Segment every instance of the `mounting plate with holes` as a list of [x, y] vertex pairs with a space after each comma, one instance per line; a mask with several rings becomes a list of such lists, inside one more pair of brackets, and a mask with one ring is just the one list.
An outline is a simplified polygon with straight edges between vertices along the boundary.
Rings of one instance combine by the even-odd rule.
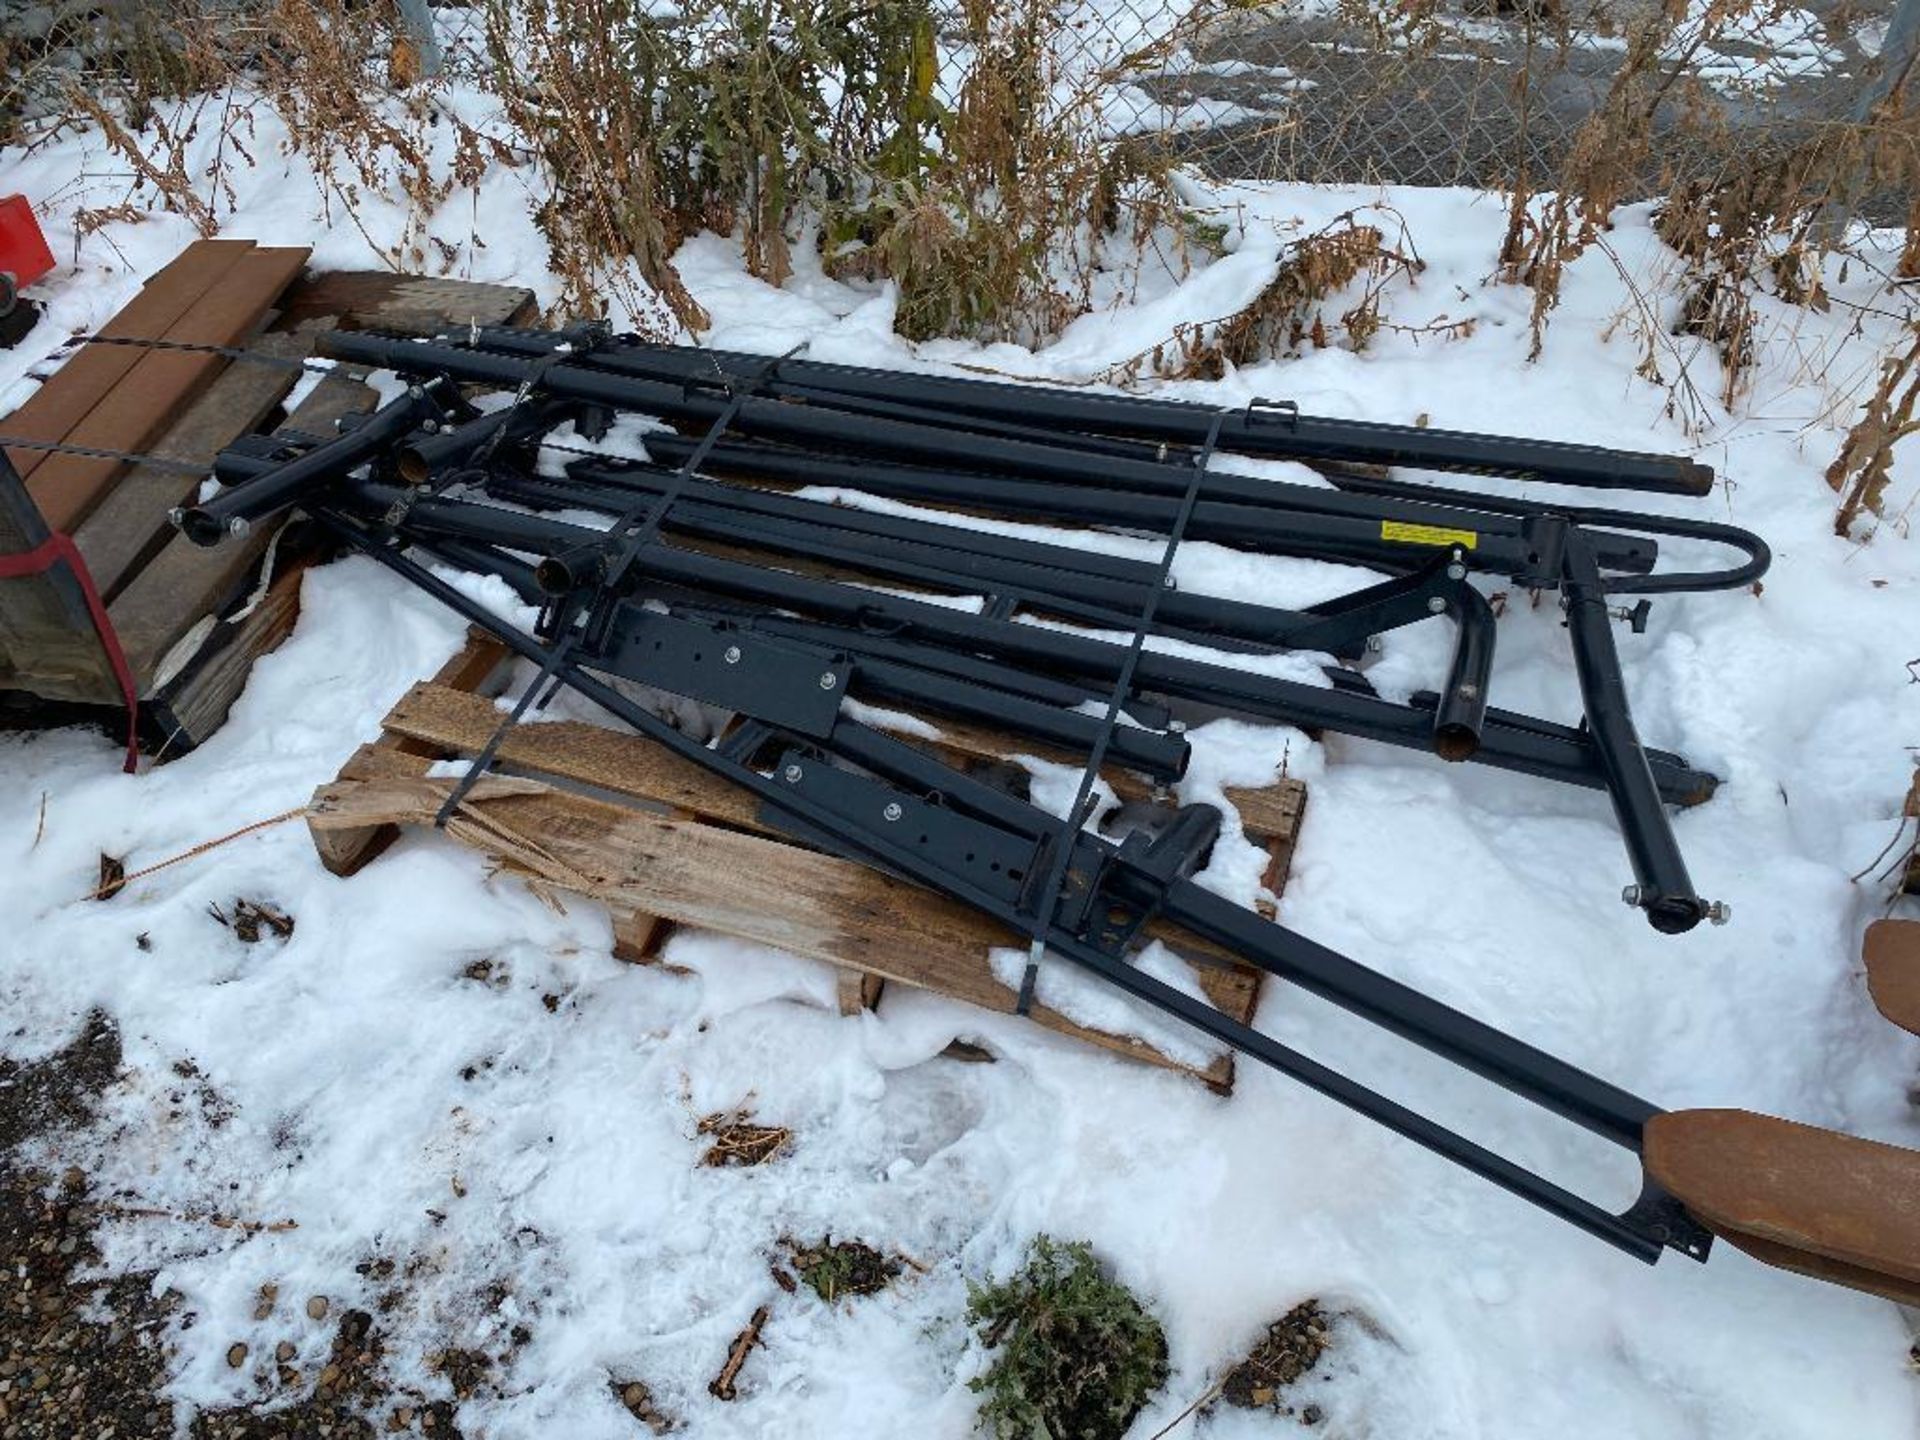
[[[910, 848], [939, 863], [958, 879], [1008, 902], [1016, 901], [1035, 862], [1035, 846], [1001, 828], [919, 798], [880, 781], [839, 769], [823, 760], [789, 750], [774, 769], [777, 776], [852, 828], [883, 835], [888, 843]], [[821, 833], [809, 825], [802, 834], [788, 814], [765, 806], [761, 817], [782, 830], [816, 841]], [[845, 851], [848, 847], [828, 838], [829, 848]]]
[[851, 667], [845, 659], [828, 649], [764, 637], [720, 624], [683, 619], [624, 603], [611, 624], [605, 658], [591, 663], [593, 667], [690, 699], [714, 705], [815, 738], [832, 734]]

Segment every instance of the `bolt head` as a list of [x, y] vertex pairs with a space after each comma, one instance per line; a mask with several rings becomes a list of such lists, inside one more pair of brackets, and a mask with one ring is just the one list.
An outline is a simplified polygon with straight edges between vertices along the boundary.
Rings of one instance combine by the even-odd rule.
[[1427, 607], [1430, 612], [1436, 614], [1444, 612], [1447, 607], [1445, 599], [1439, 596], [1432, 596], [1427, 603]]
[[832, 670], [821, 674], [819, 681], [819, 687], [824, 691], [834, 690], [838, 684], [838, 677]]
[[1637, 906], [1641, 903], [1644, 893], [1642, 887], [1637, 884], [1628, 884], [1622, 891], [1622, 901], [1630, 906]]
[[902, 806], [896, 802], [889, 802], [885, 807], [882, 813], [885, 820], [889, 822], [895, 822], [901, 819], [904, 813]]
[[1731, 905], [1724, 901], [1713, 901], [1707, 911], [1707, 918], [1712, 925], [1719, 926], [1729, 923], [1731, 919]]
[[729, 646], [724, 653], [723, 658], [726, 664], [737, 664], [741, 659], [742, 651], [736, 646]]
[[229, 534], [235, 537], [243, 537], [248, 534], [251, 528], [250, 522], [243, 517], [235, 516], [230, 519], [227, 527]]
[[1365, 652], [1371, 654], [1381, 654], [1384, 649], [1384, 640], [1381, 635], [1375, 634], [1367, 637], [1365, 643]]
[[783, 777], [788, 784], [798, 783], [802, 779], [803, 773], [802, 767], [797, 764], [788, 764], [783, 771]]
[[1446, 574], [1449, 579], [1456, 581], [1463, 580], [1467, 573], [1466, 568], [1463, 564], [1455, 563], [1447, 567]]

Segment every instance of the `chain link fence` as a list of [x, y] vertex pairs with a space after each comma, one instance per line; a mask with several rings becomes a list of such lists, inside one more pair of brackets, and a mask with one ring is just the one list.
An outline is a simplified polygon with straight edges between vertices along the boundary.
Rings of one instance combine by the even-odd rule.
[[[1920, 29], [1920, 0], [1755, 0], [1744, 7], [1694, 0], [1677, 24], [1648, 0], [1446, 0], [1411, 6], [1375, 0], [1298, 0], [1258, 6], [1177, 0], [1078, 0], [1052, 11], [1063, 79], [1101, 76], [1103, 122], [1116, 133], [1150, 136], [1219, 179], [1552, 188], [1588, 118], [1606, 106], [1626, 66], [1635, 66], [1657, 93], [1650, 156], [1636, 187], [1643, 196], [1716, 174], [1730, 156], [1785, 151], [1827, 126], [1858, 120], [1911, 66]], [[942, 68], [944, 99], [955, 100], [968, 57], [950, 49]], [[1903, 216], [1902, 197], [1880, 196], [1883, 219]]]

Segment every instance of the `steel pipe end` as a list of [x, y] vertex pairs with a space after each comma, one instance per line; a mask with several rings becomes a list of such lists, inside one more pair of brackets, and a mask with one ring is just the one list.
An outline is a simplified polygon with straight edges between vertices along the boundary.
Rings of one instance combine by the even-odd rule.
[[173, 522], [192, 544], [206, 548], [217, 546], [230, 535], [243, 532], [235, 532], [229, 523], [196, 506], [177, 510], [172, 513]]
[[1477, 754], [1481, 743], [1481, 732], [1477, 727], [1465, 724], [1442, 723], [1435, 728], [1433, 744], [1434, 753], [1443, 760], [1454, 763], [1467, 761]]
[[395, 473], [402, 482], [411, 486], [418, 486], [426, 483], [431, 477], [431, 464], [417, 447], [409, 445], [401, 448], [396, 453], [394, 463]]

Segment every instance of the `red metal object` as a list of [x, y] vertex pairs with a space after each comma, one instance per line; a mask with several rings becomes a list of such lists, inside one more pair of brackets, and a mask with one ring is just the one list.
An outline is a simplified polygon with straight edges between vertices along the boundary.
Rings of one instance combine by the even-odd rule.
[[54, 269], [54, 258], [26, 197], [17, 194], [0, 198], [0, 314], [10, 308], [12, 296]]

